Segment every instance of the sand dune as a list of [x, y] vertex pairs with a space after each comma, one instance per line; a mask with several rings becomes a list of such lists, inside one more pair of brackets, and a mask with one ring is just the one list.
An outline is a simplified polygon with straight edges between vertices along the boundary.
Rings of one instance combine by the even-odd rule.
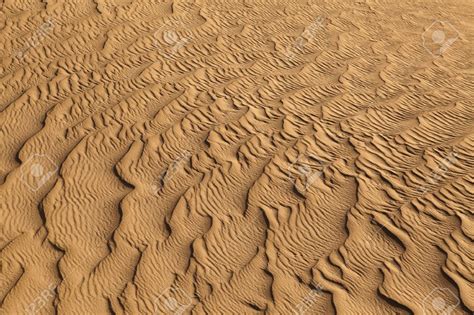
[[0, 12], [0, 314], [474, 314], [474, 2], [466, 0], [441, 1], [203, 0], [137, 0], [84, 0], [64, 1], [4, 0]]

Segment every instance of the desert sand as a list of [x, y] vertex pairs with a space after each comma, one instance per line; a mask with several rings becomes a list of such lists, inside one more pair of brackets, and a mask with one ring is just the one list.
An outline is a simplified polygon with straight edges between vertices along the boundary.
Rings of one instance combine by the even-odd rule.
[[470, 0], [436, 1], [326, 0], [139, 0], [3, 0], [0, 7], [0, 314], [397, 314], [474, 314], [474, 2]]

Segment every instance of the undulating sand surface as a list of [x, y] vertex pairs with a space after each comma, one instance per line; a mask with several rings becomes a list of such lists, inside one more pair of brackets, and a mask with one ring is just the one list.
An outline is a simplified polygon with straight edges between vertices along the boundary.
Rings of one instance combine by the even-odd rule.
[[3, 0], [0, 7], [0, 314], [357, 314], [474, 314], [474, 1], [284, 0], [70, 0]]

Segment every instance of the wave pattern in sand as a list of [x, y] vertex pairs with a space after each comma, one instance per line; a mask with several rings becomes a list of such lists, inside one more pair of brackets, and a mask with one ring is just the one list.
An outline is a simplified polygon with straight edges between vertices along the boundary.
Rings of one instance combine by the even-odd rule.
[[399, 1], [176, 0], [172, 2], [112, 0], [36, 1], [4, 0], [0, 12], [2, 59], [0, 74], [0, 314], [256, 314], [472, 314], [474, 309], [474, 141], [473, 4], [468, 1]]

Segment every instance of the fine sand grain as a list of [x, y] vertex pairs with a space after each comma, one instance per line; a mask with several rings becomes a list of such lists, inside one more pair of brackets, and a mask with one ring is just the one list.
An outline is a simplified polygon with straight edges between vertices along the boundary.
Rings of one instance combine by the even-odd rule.
[[470, 0], [172, 0], [2, 0], [0, 10], [0, 314], [336, 314], [373, 315], [386, 314], [474, 314], [474, 2]]

